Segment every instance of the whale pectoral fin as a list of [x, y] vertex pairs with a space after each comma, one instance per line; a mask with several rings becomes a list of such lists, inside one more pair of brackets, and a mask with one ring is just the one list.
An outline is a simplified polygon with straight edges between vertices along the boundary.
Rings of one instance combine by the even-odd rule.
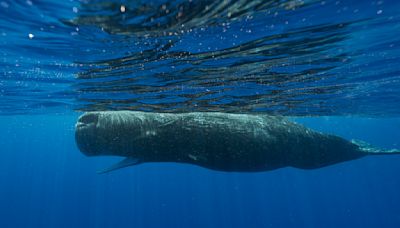
[[106, 173], [122, 168], [138, 164], [139, 163], [140, 163], [139, 159], [130, 157], [126, 157], [126, 158], [115, 164], [103, 170], [96, 172], [100, 174]]

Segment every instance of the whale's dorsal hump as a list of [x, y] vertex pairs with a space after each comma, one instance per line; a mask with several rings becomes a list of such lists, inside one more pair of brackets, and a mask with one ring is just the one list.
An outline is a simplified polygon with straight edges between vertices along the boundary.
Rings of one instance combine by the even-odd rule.
[[115, 164], [103, 170], [97, 172], [100, 174], [106, 173], [122, 168], [138, 164], [139, 163], [140, 163], [139, 159], [131, 157], [126, 157], [126, 158]]

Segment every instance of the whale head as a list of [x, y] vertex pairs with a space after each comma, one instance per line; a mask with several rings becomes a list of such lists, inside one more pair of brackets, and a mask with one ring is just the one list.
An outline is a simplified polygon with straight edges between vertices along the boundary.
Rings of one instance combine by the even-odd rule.
[[102, 154], [102, 148], [101, 148], [104, 143], [101, 134], [102, 136], [101, 128], [99, 128], [99, 123], [100, 113], [94, 112], [89, 112], [91, 113], [86, 113], [80, 116], [75, 126], [75, 138], [77, 145], [81, 152], [88, 156], [94, 156]]
[[75, 127], [75, 138], [77, 146], [82, 153], [88, 156], [110, 155], [115, 156], [132, 156], [139, 148], [136, 138], [141, 135], [141, 127], [139, 121], [132, 121], [133, 116], [128, 122], [122, 112], [117, 114], [110, 112], [87, 112], [80, 116]]

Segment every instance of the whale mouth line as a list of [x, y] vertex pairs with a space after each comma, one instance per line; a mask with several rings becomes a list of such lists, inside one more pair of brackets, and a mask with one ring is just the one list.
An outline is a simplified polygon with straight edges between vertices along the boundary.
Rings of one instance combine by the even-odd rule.
[[82, 128], [86, 126], [87, 124], [81, 122], [77, 122], [75, 126], [77, 127], [75, 128]]
[[81, 129], [89, 127], [95, 123], [87, 123], [80, 121], [78, 121], [75, 126], [77, 129]]
[[77, 122], [75, 126], [76, 129], [79, 130], [87, 129], [91, 127], [95, 127], [96, 125], [96, 123], [91, 123]]
[[92, 126], [96, 126], [96, 125], [98, 121], [99, 116], [93, 113], [85, 113], [85, 114], [81, 116], [75, 126], [76, 126], [77, 129], [82, 129], [87, 128]]

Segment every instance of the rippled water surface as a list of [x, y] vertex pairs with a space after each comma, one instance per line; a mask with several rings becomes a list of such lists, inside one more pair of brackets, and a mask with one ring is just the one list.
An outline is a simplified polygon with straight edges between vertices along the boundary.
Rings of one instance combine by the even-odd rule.
[[0, 0], [0, 114], [66, 112], [77, 110], [117, 110], [122, 109], [169, 112], [204, 111], [218, 111], [242, 113], [260, 112], [295, 116], [308, 115], [400, 116], [400, 0], [381, 1], [255, 0], [236, 0], [214, 1], [205, 0], [151, 1], [100, 1]]

